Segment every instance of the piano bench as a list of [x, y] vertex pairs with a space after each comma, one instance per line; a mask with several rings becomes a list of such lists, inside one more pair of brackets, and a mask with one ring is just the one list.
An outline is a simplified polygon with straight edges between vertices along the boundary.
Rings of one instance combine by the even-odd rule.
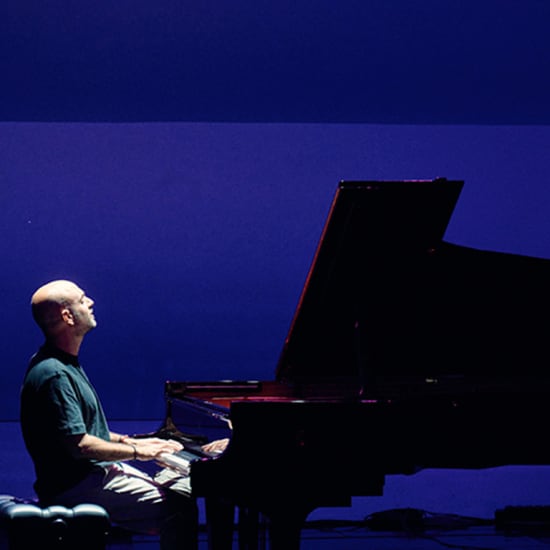
[[78, 548], [82, 550], [105, 550], [110, 524], [107, 512], [102, 507], [92, 504], [80, 504], [72, 508], [57, 506], [41, 507], [35, 501], [19, 499], [9, 495], [0, 495], [0, 550], [30, 550], [44, 548], [71, 550]]

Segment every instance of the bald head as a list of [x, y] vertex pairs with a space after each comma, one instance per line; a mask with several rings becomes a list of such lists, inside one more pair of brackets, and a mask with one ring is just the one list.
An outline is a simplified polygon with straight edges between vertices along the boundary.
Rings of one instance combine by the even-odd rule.
[[52, 337], [65, 330], [80, 328], [85, 324], [86, 328], [82, 335], [95, 325], [95, 319], [92, 311], [93, 301], [85, 295], [84, 291], [71, 281], [65, 280], [55, 280], [44, 285], [37, 289], [31, 299], [32, 314], [36, 322], [47, 337]]

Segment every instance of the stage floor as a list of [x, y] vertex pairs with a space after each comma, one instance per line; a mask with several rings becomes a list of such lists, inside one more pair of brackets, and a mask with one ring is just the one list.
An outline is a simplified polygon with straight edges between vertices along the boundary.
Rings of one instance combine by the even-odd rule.
[[[418, 532], [376, 532], [356, 526], [343, 526], [327, 525], [323, 526], [319, 524], [313, 528], [306, 527], [303, 532], [300, 550], [440, 550], [444, 549], [479, 550], [535, 550], [550, 549], [550, 531], [520, 531], [505, 534], [489, 526], [444, 531], [439, 530]], [[136, 540], [132, 548], [139, 550], [159, 550], [158, 542], [149, 540]], [[199, 550], [207, 550], [208, 546], [206, 535], [201, 534]], [[268, 550], [270, 546], [260, 544], [259, 550]], [[238, 540], [234, 539], [233, 550], [238, 550]], [[119, 550], [116, 546], [108, 550]]]

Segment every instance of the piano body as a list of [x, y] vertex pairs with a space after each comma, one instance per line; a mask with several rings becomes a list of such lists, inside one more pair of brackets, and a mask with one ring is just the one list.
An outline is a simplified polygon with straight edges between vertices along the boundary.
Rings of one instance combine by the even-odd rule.
[[[464, 182], [441, 179], [415, 181], [340, 181], [277, 365], [274, 381], [166, 382], [165, 391], [167, 412], [161, 435], [179, 438], [186, 444], [230, 436], [228, 448], [217, 457], [199, 457], [189, 465], [193, 492], [198, 496], [227, 498], [236, 504], [246, 519], [246, 511], [260, 511], [269, 520], [271, 549], [299, 549], [301, 527], [309, 512], [320, 506], [350, 506], [352, 496], [382, 495], [385, 475], [411, 474], [425, 468], [482, 468], [512, 464], [550, 464], [550, 454], [541, 438], [543, 422], [550, 414], [548, 361], [550, 260], [469, 248], [444, 241], [444, 234]], [[253, 521], [241, 537], [241, 549], [254, 547]]]

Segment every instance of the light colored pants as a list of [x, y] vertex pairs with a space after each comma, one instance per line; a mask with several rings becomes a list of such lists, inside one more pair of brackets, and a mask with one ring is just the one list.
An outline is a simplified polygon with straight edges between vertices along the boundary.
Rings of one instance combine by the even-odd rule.
[[104, 467], [99, 467], [79, 484], [55, 498], [53, 504], [59, 504], [68, 507], [73, 507], [80, 503], [89, 503], [101, 505], [108, 513], [112, 522], [124, 528], [141, 533], [160, 534], [161, 550], [174, 550], [193, 549], [197, 547], [198, 515], [196, 501], [192, 498], [189, 478], [185, 478], [170, 470], [161, 470], [154, 478], [127, 463], [114, 463]]

